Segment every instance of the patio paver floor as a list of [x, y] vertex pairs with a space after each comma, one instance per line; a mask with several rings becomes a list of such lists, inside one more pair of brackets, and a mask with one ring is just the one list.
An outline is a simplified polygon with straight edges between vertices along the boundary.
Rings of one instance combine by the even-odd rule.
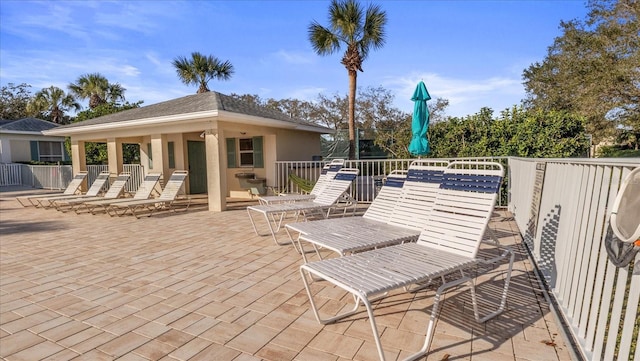
[[[318, 324], [310, 310], [298, 268], [302, 258], [289, 246], [276, 246], [271, 237], [255, 235], [243, 206], [221, 213], [212, 213], [197, 205], [186, 212], [162, 213], [139, 220], [129, 216], [114, 218], [104, 215], [77, 214], [22, 207], [14, 198], [23, 191], [0, 192], [0, 358], [7, 360], [377, 360], [377, 353], [365, 311], [344, 321], [325, 326]], [[536, 280], [513, 220], [502, 210], [491, 224], [503, 244], [512, 244], [517, 253], [506, 312], [484, 324], [477, 324], [473, 317], [468, 293], [454, 291], [446, 295], [428, 360], [570, 360], [569, 353]], [[376, 303], [377, 322], [389, 360], [407, 356], [421, 348], [435, 290], [429, 288], [415, 293], [397, 292]], [[321, 297], [324, 312], [337, 313], [349, 299], [333, 287], [316, 281], [312, 287]], [[491, 296], [502, 287], [502, 266], [478, 277], [478, 293]]]

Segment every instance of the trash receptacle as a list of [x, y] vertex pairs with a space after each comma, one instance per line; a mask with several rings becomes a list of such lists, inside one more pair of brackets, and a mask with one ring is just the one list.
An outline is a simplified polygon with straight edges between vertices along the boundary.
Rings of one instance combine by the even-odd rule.
[[250, 186], [251, 193], [254, 194], [257, 192], [260, 195], [265, 195], [267, 191], [266, 183], [266, 179], [262, 178], [255, 178], [253, 179], [247, 179], [246, 181]]

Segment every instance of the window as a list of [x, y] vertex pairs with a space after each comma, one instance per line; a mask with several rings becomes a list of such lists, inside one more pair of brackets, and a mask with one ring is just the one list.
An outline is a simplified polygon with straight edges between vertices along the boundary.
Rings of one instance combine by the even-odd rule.
[[63, 143], [54, 141], [40, 141], [32, 143], [32, 159], [47, 162], [55, 162], [64, 160], [64, 156]]
[[243, 167], [264, 168], [263, 153], [263, 137], [254, 137], [252, 138], [226, 138], [227, 152], [227, 163], [229, 168]]
[[239, 139], [239, 149], [240, 163], [240, 167], [252, 167], [254, 162], [253, 157], [253, 140], [250, 138], [246, 138], [242, 139]]

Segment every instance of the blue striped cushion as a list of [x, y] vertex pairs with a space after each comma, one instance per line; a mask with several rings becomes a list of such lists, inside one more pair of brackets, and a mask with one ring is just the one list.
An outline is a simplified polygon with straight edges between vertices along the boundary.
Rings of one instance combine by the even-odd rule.
[[444, 189], [479, 192], [488, 193], [496, 193], [499, 191], [502, 179], [500, 176], [482, 175], [454, 174], [445, 174], [439, 188]]
[[409, 169], [407, 175], [407, 180], [409, 181], [431, 183], [441, 183], [444, 171], [432, 170]]
[[335, 177], [336, 180], [342, 180], [351, 181], [355, 180], [356, 176], [356, 174], [350, 173], [337, 173]]
[[403, 178], [396, 178], [390, 177], [392, 178], [387, 178], [386, 182], [384, 184], [385, 187], [393, 187], [402, 188], [404, 184], [405, 179]]

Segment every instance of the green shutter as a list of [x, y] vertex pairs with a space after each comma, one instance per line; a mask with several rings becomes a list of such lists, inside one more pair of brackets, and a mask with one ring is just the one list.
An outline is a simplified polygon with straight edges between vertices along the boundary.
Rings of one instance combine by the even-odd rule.
[[263, 145], [263, 137], [259, 136], [261, 137], [253, 137], [252, 141], [253, 143], [253, 160], [254, 160], [253, 164], [254, 168], [264, 168]]
[[34, 161], [39, 161], [39, 151], [38, 142], [36, 141], [30, 141], [30, 146], [31, 160]]
[[175, 164], [174, 147], [174, 142], [168, 142], [167, 146], [168, 150], [168, 162], [169, 168], [175, 168]]
[[151, 143], [147, 143], [147, 149], [148, 161], [149, 169], [153, 169], [152, 149]]
[[236, 168], [237, 166], [236, 145], [236, 138], [227, 138], [226, 140], [227, 154], [227, 167], [230, 168]]

